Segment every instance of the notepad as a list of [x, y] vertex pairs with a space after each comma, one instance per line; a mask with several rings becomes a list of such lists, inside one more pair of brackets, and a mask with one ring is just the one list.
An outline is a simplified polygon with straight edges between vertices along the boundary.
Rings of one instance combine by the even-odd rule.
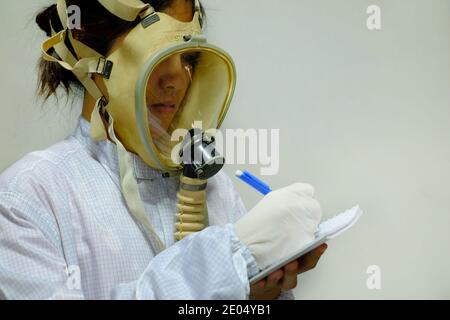
[[363, 213], [359, 206], [356, 206], [335, 216], [321, 223], [318, 227], [315, 233], [315, 239], [310, 243], [304, 246], [297, 251], [273, 265], [266, 268], [250, 279], [251, 284], [263, 279], [272, 273], [280, 269], [286, 265], [318, 247], [329, 240], [334, 238], [351, 228], [358, 220]]

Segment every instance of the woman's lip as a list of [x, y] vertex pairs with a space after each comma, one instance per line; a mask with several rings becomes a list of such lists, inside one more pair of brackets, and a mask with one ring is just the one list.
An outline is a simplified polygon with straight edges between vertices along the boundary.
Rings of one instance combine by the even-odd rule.
[[170, 107], [175, 108], [175, 104], [173, 103], [156, 103], [158, 104], [153, 104], [150, 106], [155, 107]]
[[171, 104], [160, 103], [156, 104], [152, 104], [151, 107], [159, 112], [168, 113], [174, 112], [176, 108], [175, 109], [175, 104]]

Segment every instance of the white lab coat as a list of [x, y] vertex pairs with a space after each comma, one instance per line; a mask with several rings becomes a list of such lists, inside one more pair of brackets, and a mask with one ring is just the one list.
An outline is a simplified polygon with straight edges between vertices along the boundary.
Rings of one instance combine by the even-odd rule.
[[[249, 293], [248, 278], [257, 272], [258, 268], [248, 249], [239, 241], [230, 225], [246, 212], [241, 200], [228, 176], [223, 171], [208, 181], [207, 195], [210, 227], [178, 243], [174, 243], [175, 206], [178, 178], [163, 178], [157, 171], [150, 169], [138, 156], [133, 156], [135, 174], [146, 211], [154, 228], [168, 248], [157, 256], [152, 249], [151, 241], [129, 212], [120, 189], [118, 161], [115, 145], [108, 141], [94, 142], [89, 136], [90, 124], [81, 118], [74, 134], [63, 141], [43, 151], [31, 153], [15, 164], [0, 176], [0, 297], [10, 299], [246, 299]], [[292, 298], [292, 293], [284, 293], [284, 298]]]

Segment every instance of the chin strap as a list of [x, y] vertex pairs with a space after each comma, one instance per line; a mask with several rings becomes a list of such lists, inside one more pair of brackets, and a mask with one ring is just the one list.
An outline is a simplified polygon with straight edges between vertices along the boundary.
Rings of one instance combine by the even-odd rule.
[[151, 236], [150, 238], [154, 250], [157, 254], [166, 248], [165, 245], [153, 228], [147, 216], [142, 200], [140, 196], [137, 182], [134, 176], [133, 165], [131, 156], [120, 141], [116, 136], [114, 130], [114, 119], [109, 115], [109, 121], [108, 132], [110, 137], [116, 143], [120, 169], [120, 178], [122, 191], [128, 207], [132, 214], [137, 220]]

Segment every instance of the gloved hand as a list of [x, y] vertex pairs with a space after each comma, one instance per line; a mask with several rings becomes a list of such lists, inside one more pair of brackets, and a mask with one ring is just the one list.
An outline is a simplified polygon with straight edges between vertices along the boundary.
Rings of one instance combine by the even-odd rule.
[[322, 216], [320, 205], [314, 198], [314, 190], [311, 185], [298, 183], [272, 192], [266, 196], [253, 208], [244, 216], [234, 224], [234, 230], [238, 237], [249, 249], [261, 269], [264, 269], [299, 249], [313, 240], [315, 232]]

